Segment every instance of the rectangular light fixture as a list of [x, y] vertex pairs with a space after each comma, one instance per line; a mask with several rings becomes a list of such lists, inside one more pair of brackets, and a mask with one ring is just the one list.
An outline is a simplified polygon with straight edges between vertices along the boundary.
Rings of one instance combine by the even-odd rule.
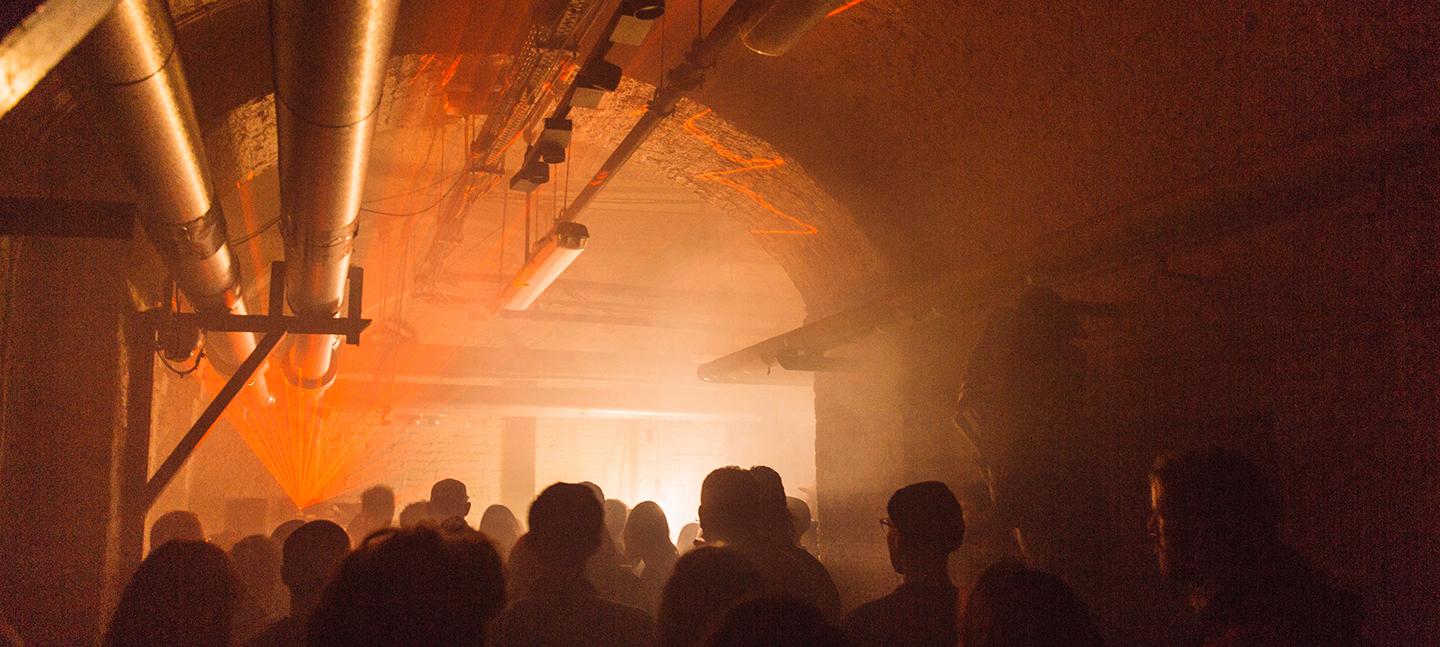
[[501, 295], [501, 307], [506, 310], [524, 311], [569, 267], [585, 248], [589, 237], [588, 230], [584, 225], [573, 222], [559, 222], [540, 248], [517, 274]]

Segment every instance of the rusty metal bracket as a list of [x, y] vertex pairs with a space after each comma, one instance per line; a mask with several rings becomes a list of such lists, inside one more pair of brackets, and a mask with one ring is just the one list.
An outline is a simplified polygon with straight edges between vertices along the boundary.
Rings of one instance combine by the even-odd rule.
[[152, 334], [167, 326], [188, 326], [211, 331], [237, 331], [263, 333], [256, 347], [229, 378], [224, 386], [145, 484], [142, 501], [144, 510], [148, 511], [191, 455], [200, 442], [286, 334], [331, 334], [344, 336], [349, 344], [358, 344], [360, 335], [370, 324], [371, 320], [361, 318], [361, 299], [363, 292], [363, 268], [351, 267], [347, 317], [341, 318], [321, 318], [288, 316], [284, 314], [285, 263], [273, 262], [270, 280], [269, 313], [265, 315], [237, 315], [222, 313], [176, 313], [163, 308], [147, 312]]

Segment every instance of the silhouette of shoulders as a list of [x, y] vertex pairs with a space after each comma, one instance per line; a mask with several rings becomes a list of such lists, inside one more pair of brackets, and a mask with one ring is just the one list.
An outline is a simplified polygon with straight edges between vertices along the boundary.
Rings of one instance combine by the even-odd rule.
[[259, 634], [248, 643], [249, 647], [303, 647], [307, 644], [305, 638], [304, 626], [294, 618], [287, 616], [276, 621]]
[[518, 601], [498, 618], [493, 628], [494, 644], [501, 647], [538, 646], [573, 647], [644, 646], [653, 644], [653, 621], [645, 611], [600, 598], [591, 587], [581, 586], [563, 590], [540, 593]]
[[938, 646], [951, 647], [956, 644], [957, 634], [955, 622], [958, 591], [954, 586], [945, 585], [901, 584], [894, 592], [858, 607], [847, 616], [844, 625], [845, 632], [858, 647], [887, 645], [896, 646]]

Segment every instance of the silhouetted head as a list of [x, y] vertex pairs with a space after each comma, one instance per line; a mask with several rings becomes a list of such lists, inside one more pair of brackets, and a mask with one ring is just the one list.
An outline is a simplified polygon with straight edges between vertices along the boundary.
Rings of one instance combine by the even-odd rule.
[[947, 486], [939, 481], [928, 481], [908, 485], [896, 491], [887, 503], [888, 525], [887, 540], [892, 564], [898, 572], [904, 573], [904, 565], [914, 559], [941, 559], [961, 546], [964, 538], [965, 526], [961, 506]]
[[616, 499], [607, 499], [603, 501], [604, 522], [612, 543], [623, 550], [624, 542], [623, 532], [630, 512], [629, 508], [623, 501]]
[[696, 542], [699, 540], [701, 528], [699, 523], [691, 522], [684, 525], [679, 533], [677, 547], [678, 551], [683, 554], [696, 548]]
[[429, 502], [429, 508], [430, 516], [436, 523], [440, 523], [452, 517], [464, 517], [468, 515], [471, 507], [465, 483], [455, 479], [444, 479], [435, 483], [432, 487]]
[[281, 575], [283, 583], [291, 590], [293, 601], [318, 596], [350, 550], [350, 539], [345, 530], [333, 522], [325, 520], [307, 522], [290, 534], [283, 545]]
[[624, 544], [632, 561], [645, 560], [647, 556], [653, 557], [663, 555], [674, 556], [677, 548], [671, 543], [668, 521], [661, 507], [653, 501], [646, 501], [637, 505], [630, 513], [624, 529]]
[[378, 485], [365, 490], [361, 496], [361, 514], [388, 523], [394, 517], [396, 504], [394, 492], [388, 486]]
[[589, 481], [584, 481], [579, 484], [588, 489], [596, 499], [599, 502], [603, 503], [606, 499], [602, 488], [596, 483]]
[[435, 528], [423, 526], [411, 529], [389, 529], [376, 532], [343, 561], [310, 620], [308, 642], [315, 647], [429, 645], [484, 645], [486, 624], [503, 607], [504, 579], [499, 558], [489, 543], [479, 536], [446, 538]]
[[600, 546], [604, 529], [602, 506], [589, 489], [580, 484], [556, 483], [546, 488], [533, 502], [529, 511], [529, 532], [527, 536], [528, 546], [539, 560], [564, 568], [583, 568], [585, 561]]
[[758, 465], [751, 467], [749, 471], [759, 488], [761, 498], [762, 514], [761, 523], [763, 535], [776, 543], [793, 544], [795, 535], [794, 528], [789, 515], [783, 481], [779, 473], [768, 466]]
[[1171, 578], [1188, 583], [1229, 579], [1253, 571], [1258, 560], [1266, 559], [1278, 544], [1279, 511], [1266, 478], [1253, 462], [1233, 452], [1211, 447], [1163, 456], [1157, 460], [1149, 475], [1151, 512], [1148, 525], [1161, 571]]
[[283, 547], [288, 536], [307, 522], [302, 519], [291, 519], [277, 526], [271, 533], [270, 538], [278, 545]]
[[176, 510], [160, 515], [152, 525], [150, 533], [150, 548], [152, 552], [167, 542], [176, 540], [189, 541], [204, 541], [205, 537], [201, 524], [198, 518], [193, 512], [180, 510]]
[[398, 517], [398, 522], [401, 527], [406, 528], [412, 528], [430, 520], [429, 504], [428, 500], [421, 500], [406, 505], [401, 511]]
[[520, 536], [511, 550], [506, 570], [507, 599], [513, 602], [530, 596], [534, 593], [541, 569], [539, 558], [535, 554], [529, 543], [529, 533]]
[[1065, 583], [1053, 575], [1009, 562], [1003, 562], [989, 568], [982, 574], [969, 598], [959, 621], [961, 643], [967, 647], [1100, 647], [1103, 643], [1097, 628], [1091, 620], [1088, 610]]
[[242, 594], [247, 597], [261, 609], [267, 612], [278, 611], [275, 600], [281, 585], [281, 550], [269, 537], [261, 535], [252, 535], [242, 539], [233, 546], [229, 554], [232, 563], [242, 588]]
[[202, 645], [229, 645], [231, 640], [231, 622], [240, 592], [240, 586], [227, 557], [219, 548], [202, 541], [174, 540], [162, 544], [145, 559], [127, 585], [116, 608], [104, 642], [107, 647], [150, 647]]
[[518, 539], [523, 532], [518, 519], [508, 507], [500, 504], [495, 504], [487, 507], [482, 515], [478, 529], [493, 542], [501, 555], [502, 559], [508, 559], [509, 555]]
[[688, 647], [699, 644], [718, 627], [726, 612], [737, 603], [760, 595], [764, 586], [761, 576], [749, 560], [733, 549], [707, 546], [688, 551], [677, 563], [665, 586], [657, 620], [661, 647]]
[[751, 538], [757, 535], [761, 527], [761, 518], [764, 513], [764, 498], [760, 487], [750, 472], [736, 466], [729, 466], [714, 470], [703, 480], [699, 513], [700, 523], [707, 541], [732, 541]]
[[796, 543], [812, 528], [814, 522], [809, 505], [802, 499], [795, 497], [786, 497], [787, 510], [791, 523]]
[[805, 602], [786, 596], [772, 596], [741, 603], [727, 612], [721, 625], [706, 644], [712, 647], [766, 647], [776, 645], [805, 645], [813, 647], [845, 647], [850, 644], [840, 630], [826, 622], [818, 610]]

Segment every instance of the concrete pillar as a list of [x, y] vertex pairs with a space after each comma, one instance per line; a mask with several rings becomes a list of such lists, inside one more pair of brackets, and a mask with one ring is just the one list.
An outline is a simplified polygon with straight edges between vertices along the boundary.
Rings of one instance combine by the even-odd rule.
[[528, 418], [504, 418], [501, 439], [500, 501], [514, 512], [524, 523], [530, 503], [536, 494], [536, 420]]
[[115, 575], [126, 561], [119, 553], [123, 529], [112, 523], [119, 508], [123, 483], [116, 465], [134, 465], [133, 443], [127, 442], [127, 357], [122, 324], [128, 309], [124, 267], [130, 241], [33, 238], [6, 240], [0, 250], [3, 301], [0, 305], [0, 467], [0, 587], [0, 607], [31, 645], [93, 645], [103, 626], [107, 575]]

